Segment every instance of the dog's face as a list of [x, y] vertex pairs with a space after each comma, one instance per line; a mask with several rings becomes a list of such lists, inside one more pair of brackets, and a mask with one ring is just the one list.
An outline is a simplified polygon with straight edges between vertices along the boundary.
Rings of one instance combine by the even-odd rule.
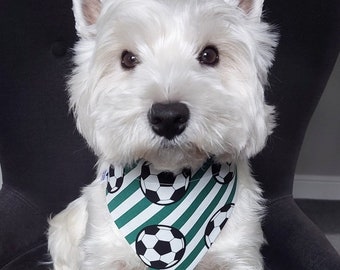
[[275, 36], [268, 31], [268, 25], [260, 21], [262, 1], [216, 0], [207, 1], [203, 0], [74, 0], [74, 9], [77, 29], [80, 39], [75, 48], [75, 68], [69, 84], [71, 106], [75, 112], [78, 128], [100, 158], [114, 164], [126, 164], [141, 158], [145, 159], [161, 169], [176, 170], [185, 167], [193, 167], [199, 165], [209, 156], [213, 155], [220, 158], [247, 157], [253, 155], [263, 148], [265, 141], [273, 126], [272, 113], [273, 109], [265, 104], [263, 86], [266, 82], [268, 69], [271, 65], [275, 43]]

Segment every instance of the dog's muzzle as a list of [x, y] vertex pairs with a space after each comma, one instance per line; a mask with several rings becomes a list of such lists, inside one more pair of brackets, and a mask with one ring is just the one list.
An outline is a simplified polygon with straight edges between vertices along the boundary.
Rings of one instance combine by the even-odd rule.
[[148, 114], [148, 119], [153, 131], [158, 135], [164, 137], [169, 140], [171, 140], [175, 137], [179, 135], [184, 131], [187, 126], [190, 116], [190, 112], [188, 106], [182, 103], [177, 102], [175, 103], [157, 103], [153, 104]]

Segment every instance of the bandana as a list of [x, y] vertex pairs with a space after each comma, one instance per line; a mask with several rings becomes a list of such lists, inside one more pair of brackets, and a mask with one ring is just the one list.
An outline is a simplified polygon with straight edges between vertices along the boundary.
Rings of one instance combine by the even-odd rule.
[[107, 180], [106, 198], [108, 209], [116, 225], [131, 247], [149, 269], [194, 269], [216, 239], [232, 213], [234, 205], [237, 181], [237, 169], [234, 163], [217, 164], [211, 158], [200, 168], [195, 173], [187, 169], [176, 175], [170, 172], [157, 171], [151, 164], [142, 160], [130, 167], [110, 167], [103, 175], [103, 180]]

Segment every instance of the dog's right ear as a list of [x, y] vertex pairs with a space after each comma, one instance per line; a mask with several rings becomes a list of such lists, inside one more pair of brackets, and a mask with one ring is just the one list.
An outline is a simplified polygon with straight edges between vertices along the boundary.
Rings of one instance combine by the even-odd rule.
[[80, 37], [89, 37], [93, 35], [93, 31], [91, 31], [91, 26], [95, 24], [100, 13], [102, 4], [102, 0], [73, 0], [73, 10], [75, 19], [76, 27], [77, 32]]

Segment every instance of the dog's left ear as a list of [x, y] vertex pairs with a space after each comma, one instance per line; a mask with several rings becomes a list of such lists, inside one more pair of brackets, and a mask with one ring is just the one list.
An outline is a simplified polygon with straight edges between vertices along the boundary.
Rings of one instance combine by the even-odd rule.
[[77, 32], [80, 37], [87, 37], [91, 36], [91, 26], [95, 24], [100, 13], [102, 4], [102, 0], [73, 0], [73, 10], [75, 19], [76, 27]]
[[260, 21], [262, 12], [263, 4], [264, 0], [226, 0], [224, 1], [230, 4], [235, 5], [236, 5], [241, 9], [251, 18]]

